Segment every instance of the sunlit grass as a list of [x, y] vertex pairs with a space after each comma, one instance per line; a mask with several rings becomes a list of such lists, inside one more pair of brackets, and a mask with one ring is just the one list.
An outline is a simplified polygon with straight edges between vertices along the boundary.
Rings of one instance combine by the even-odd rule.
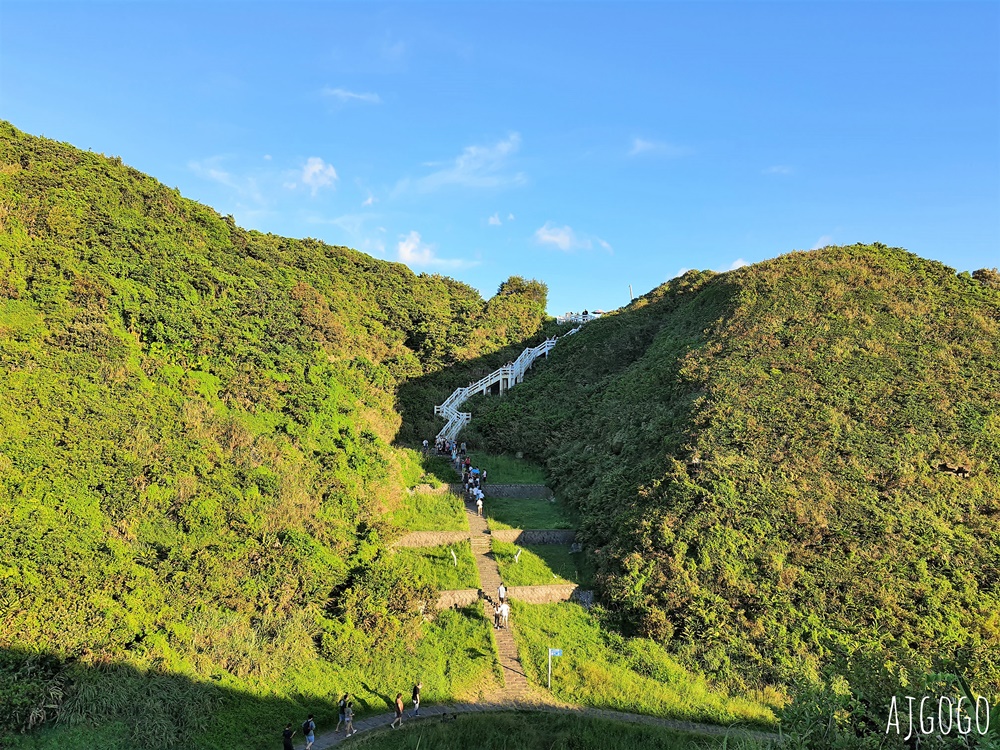
[[[585, 588], [591, 587], [592, 569], [583, 558], [583, 553], [571, 553], [569, 545], [548, 544], [544, 545], [518, 545], [493, 539], [492, 544], [493, 555], [500, 569], [501, 577], [508, 586], [524, 586], [575, 583]], [[518, 549], [522, 551], [517, 559]]]
[[728, 725], [738, 723], [768, 726], [776, 722], [772, 708], [753, 699], [731, 695], [676, 663], [661, 645], [646, 639], [628, 639], [601, 629], [597, 621], [586, 610], [574, 603], [531, 605], [512, 600], [512, 623], [522, 662], [529, 680], [544, 687], [547, 681], [547, 648], [562, 648], [564, 656], [553, 659], [552, 692], [560, 699], [584, 705], [663, 717]]
[[468, 522], [461, 498], [449, 491], [440, 492], [415, 492], [406, 496], [401, 507], [389, 515], [390, 520], [396, 525], [408, 531], [456, 531], [468, 529]]
[[[400, 565], [404, 566], [414, 582], [428, 584], [438, 590], [447, 590], [471, 588], [479, 588], [479, 576], [468, 540], [453, 544], [424, 548], [396, 548], [394, 554]], [[451, 557], [454, 550], [455, 558]]]

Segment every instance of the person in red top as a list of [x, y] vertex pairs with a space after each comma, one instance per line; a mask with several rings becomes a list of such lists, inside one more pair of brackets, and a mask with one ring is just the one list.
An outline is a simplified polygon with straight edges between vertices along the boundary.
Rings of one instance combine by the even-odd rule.
[[395, 706], [396, 718], [389, 726], [394, 729], [401, 726], [404, 708], [402, 693], [397, 693], [395, 701]]

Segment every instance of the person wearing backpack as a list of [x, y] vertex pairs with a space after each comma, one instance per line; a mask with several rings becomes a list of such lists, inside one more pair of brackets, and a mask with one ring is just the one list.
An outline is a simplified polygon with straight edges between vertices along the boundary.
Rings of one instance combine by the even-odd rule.
[[345, 693], [338, 703], [339, 715], [338, 722], [335, 729], [335, 733], [339, 732], [341, 724], [345, 722], [346, 706], [347, 708], [349, 694]]
[[311, 750], [312, 746], [315, 741], [315, 723], [313, 720], [313, 715], [310, 714], [305, 722], [303, 722], [302, 731], [306, 741], [305, 750]]

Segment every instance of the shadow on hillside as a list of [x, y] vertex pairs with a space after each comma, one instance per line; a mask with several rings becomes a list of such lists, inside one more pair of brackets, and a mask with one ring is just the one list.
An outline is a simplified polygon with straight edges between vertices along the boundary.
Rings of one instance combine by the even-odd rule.
[[[284, 726], [289, 721], [301, 736], [301, 724], [311, 712], [321, 730], [335, 725], [337, 718], [337, 696], [310, 695], [305, 684], [302, 693], [292, 698], [259, 695], [160, 671], [139, 669], [127, 664], [108, 661], [86, 665], [47, 653], [8, 648], [0, 650], [0, 747], [69, 750], [100, 747], [104, 750], [131, 750], [137, 746], [151, 750], [174, 747], [236, 747], [251, 750], [279, 747]], [[384, 710], [384, 705], [358, 707]]]
[[505, 347], [491, 354], [464, 361], [457, 362], [440, 371], [406, 381], [397, 389], [395, 409], [402, 417], [402, 424], [396, 436], [396, 443], [412, 447], [420, 445], [423, 438], [433, 442], [434, 437], [444, 425], [444, 420], [434, 414], [434, 406], [443, 403], [456, 388], [468, 385], [516, 358], [525, 348], [535, 346], [553, 335], [560, 335], [572, 327], [568, 325], [558, 325], [551, 321], [546, 323], [539, 332], [523, 341]]

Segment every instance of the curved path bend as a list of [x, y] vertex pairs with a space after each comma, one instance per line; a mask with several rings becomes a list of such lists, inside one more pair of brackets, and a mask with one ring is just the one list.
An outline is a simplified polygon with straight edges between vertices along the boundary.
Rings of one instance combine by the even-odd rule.
[[[422, 706], [420, 717], [411, 717], [409, 710], [404, 716], [404, 724], [432, 717], [453, 717], [459, 714], [513, 711], [525, 711], [566, 714], [662, 727], [672, 730], [706, 735], [747, 737], [767, 742], [780, 743], [782, 739], [777, 734], [740, 728], [668, 719], [640, 714], [579, 706], [565, 703], [529, 683], [523, 669], [510, 627], [495, 631], [498, 660], [503, 670], [505, 685], [501, 692], [482, 702], [460, 702]], [[485, 519], [478, 516], [472, 505], [465, 503], [469, 521], [469, 537], [480, 578], [481, 589], [485, 592], [495, 592], [500, 582], [499, 569], [490, 552], [490, 533]], [[381, 729], [387, 730], [395, 717], [393, 712], [368, 716], [355, 722], [357, 732], [368, 732]], [[349, 741], [344, 734], [328, 731], [318, 735], [312, 750], [325, 750]], [[488, 602], [483, 602], [488, 623], [492, 618], [492, 611]]]
[[[420, 716], [415, 718], [404, 713], [403, 726], [434, 717], [452, 717], [459, 714], [519, 711], [531, 711], [541, 713], [573, 714], [577, 716], [656, 726], [676, 731], [715, 736], [745, 737], [777, 744], [782, 741], [778, 734], [739, 728], [660, 718], [646, 715], [602, 709], [526, 701], [438, 704], [422, 707]], [[355, 722], [355, 729], [359, 732], [383, 730], [389, 731], [389, 726], [394, 719], [394, 713], [385, 713], [368, 717]], [[350, 744], [350, 739], [344, 736], [343, 731], [336, 733], [330, 731], [317, 736], [313, 750], [325, 750], [345, 743]]]

